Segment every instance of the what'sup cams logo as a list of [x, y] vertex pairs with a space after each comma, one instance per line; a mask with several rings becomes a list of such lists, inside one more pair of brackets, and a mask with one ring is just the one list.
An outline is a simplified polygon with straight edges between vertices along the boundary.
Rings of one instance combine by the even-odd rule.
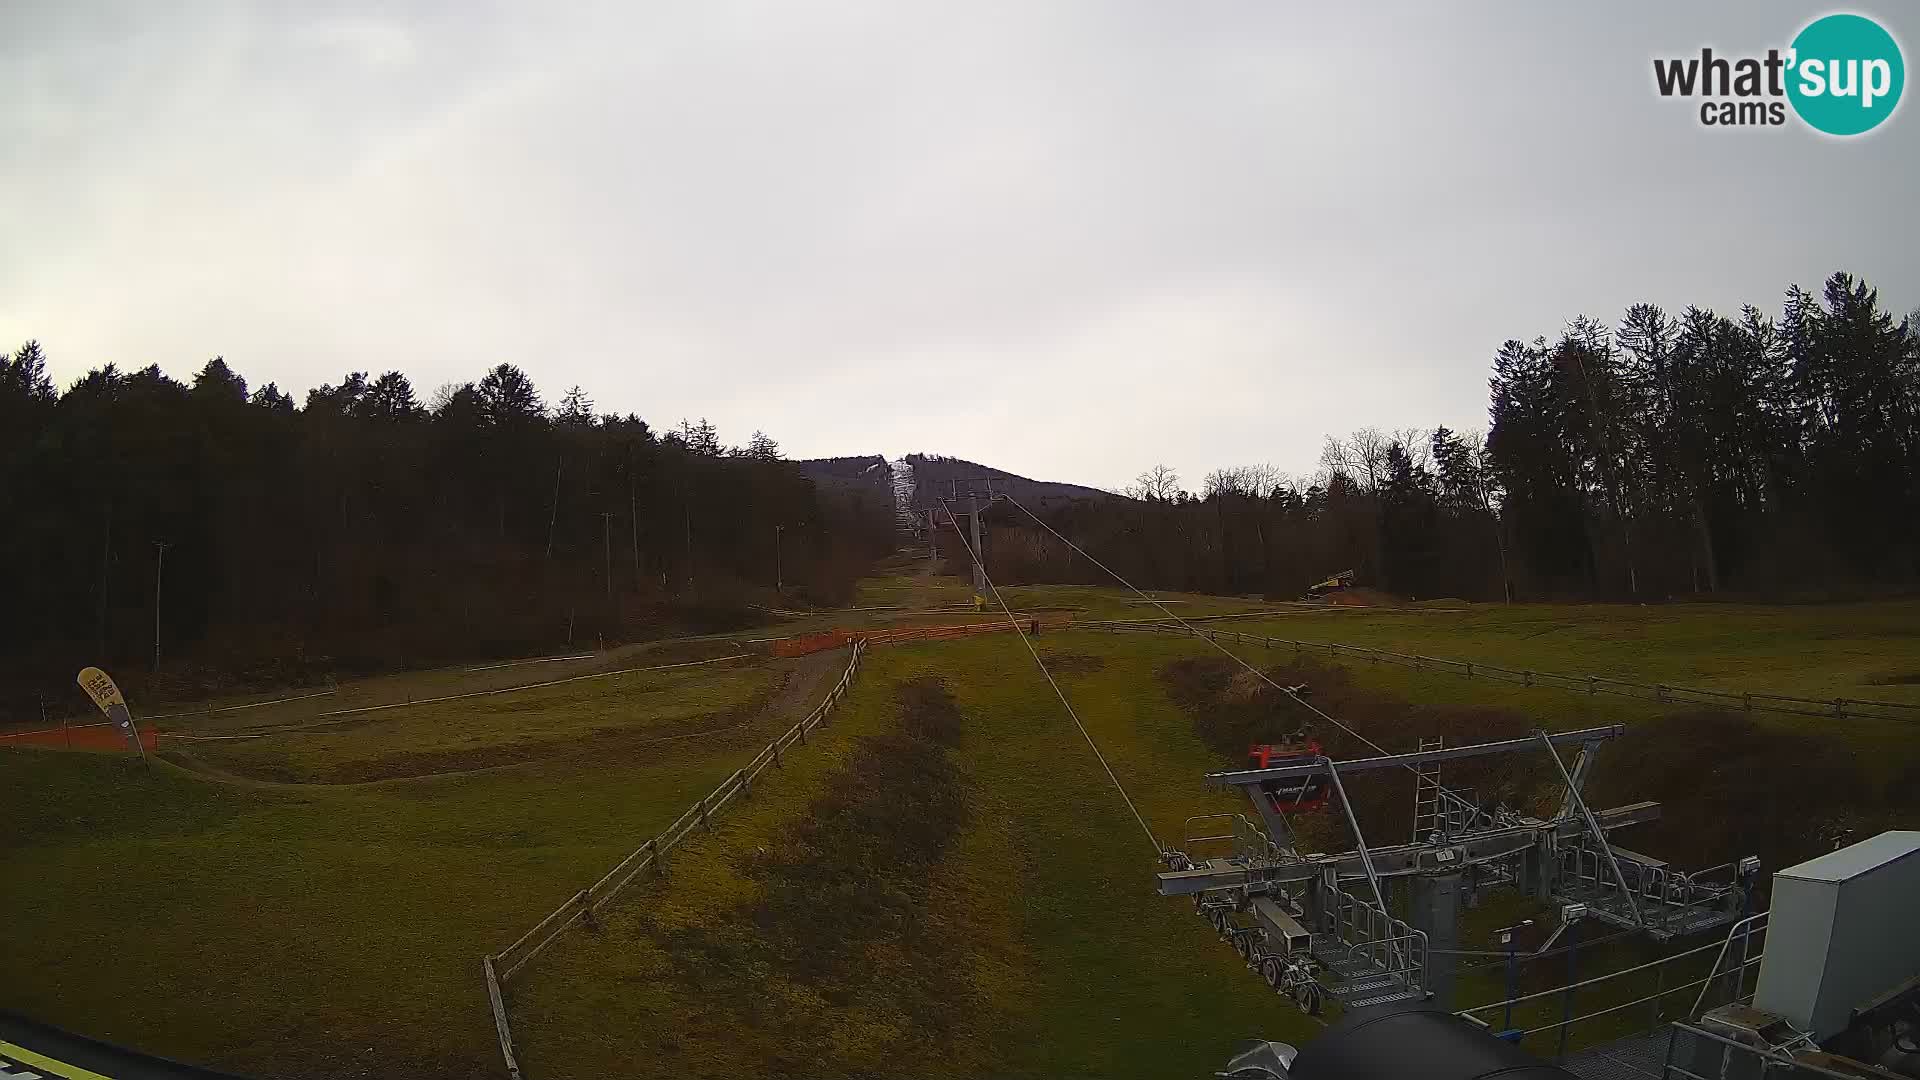
[[1904, 85], [1904, 61], [1897, 41], [1878, 22], [1858, 14], [1825, 15], [1802, 28], [1787, 49], [1769, 49], [1764, 57], [1724, 57], [1705, 47], [1698, 56], [1653, 59], [1654, 83], [1661, 97], [1699, 99], [1699, 123], [1711, 127], [1781, 126], [1787, 122], [1788, 108], [1814, 130], [1833, 136], [1855, 136], [1873, 130], [1889, 118], [1898, 106]]

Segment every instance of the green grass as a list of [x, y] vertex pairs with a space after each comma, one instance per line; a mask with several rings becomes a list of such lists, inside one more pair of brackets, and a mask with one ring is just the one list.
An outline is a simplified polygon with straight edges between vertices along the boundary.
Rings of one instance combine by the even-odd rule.
[[1920, 601], [1890, 601], [1881, 603], [1792, 607], [1740, 605], [1463, 605], [1460, 611], [1348, 609], [1233, 622], [1232, 630], [1316, 641], [1330, 641], [1573, 675], [1605, 675], [1731, 691], [1769, 692], [1829, 700], [1836, 696], [1920, 703], [1920, 684], [1895, 682], [1902, 676], [1920, 673]]
[[[973, 810], [964, 837], [936, 871], [936, 880], [974, 883], [941, 896], [940, 910], [971, 928], [974, 954], [952, 975], [969, 993], [960, 1037], [920, 1029], [855, 1001], [835, 1003], [847, 1042], [809, 1060], [809, 1075], [862, 1075], [875, 1056], [927, 1038], [933, 1074], [1157, 1076], [1222, 1061], [1236, 1040], [1253, 1036], [1298, 1040], [1312, 1036], [1314, 1025], [1265, 989], [1182, 903], [1152, 894], [1154, 863], [1146, 840], [1017, 640], [999, 637], [874, 651], [853, 701], [859, 721], [841, 735], [883, 732], [890, 689], [906, 680], [937, 675], [952, 689], [967, 722], [959, 754]], [[722, 968], [695, 979], [671, 961], [678, 935], [737, 922], [758, 887], [744, 868], [784, 831], [832, 776], [823, 770], [779, 789], [779, 803], [724, 826], [701, 852], [700, 865], [634, 896], [603, 937], [573, 939], [512, 995], [529, 1066], [550, 1076], [603, 1076], [615, 1063], [642, 1076], [722, 1076], [776, 1066], [778, 1048], [730, 1026], [702, 1026], [736, 998], [762, 993], [762, 986]], [[1066, 630], [1040, 638], [1081, 718], [1162, 843], [1180, 839], [1189, 816], [1244, 809], [1237, 798], [1204, 790], [1199, 777], [1223, 761], [1197, 737], [1193, 719], [1170, 704], [1158, 674], [1171, 659], [1213, 655], [1203, 642]], [[1514, 724], [1562, 729], [1602, 722], [1689, 724], [1688, 710], [1611, 697], [1593, 698], [1363, 663], [1349, 666], [1358, 693], [1423, 703], [1406, 714], [1470, 725], [1492, 705]], [[1666, 663], [1713, 671], [1712, 645], [1736, 671], [1763, 667], [1738, 650], [1771, 648], [1767, 621], [1779, 612], [1720, 612], [1752, 624], [1692, 631], [1693, 657]], [[1914, 744], [1889, 724], [1845, 728], [1848, 739], [1886, 751], [1875, 772], [1914, 764]], [[1524, 900], [1495, 894], [1466, 920], [1463, 945], [1482, 948], [1491, 929], [1523, 917]], [[1647, 994], [1654, 986], [1651, 972], [1579, 993], [1576, 1013]], [[1650, 957], [1644, 946], [1610, 944], [1586, 949], [1579, 970], [1587, 976]], [[1497, 963], [1463, 975], [1459, 999], [1465, 1005], [1499, 997], [1503, 974]], [[1698, 783], [1695, 791], [1667, 792], [1674, 821], [1725, 812]], [[1639, 1009], [1576, 1030], [1575, 1047], [1645, 1021]], [[1558, 1018], [1559, 1000], [1523, 1007], [1516, 1018], [1529, 1026]], [[1759, 732], [1805, 733], [1797, 717], [1761, 718]], [[1337, 822], [1316, 821], [1308, 832], [1324, 843], [1348, 843]], [[1629, 790], [1638, 768], [1622, 758], [1604, 787]], [[1257, 663], [1291, 663], [1291, 650], [1239, 650]], [[1397, 616], [1339, 616], [1369, 622], [1387, 645]], [[1588, 627], [1619, 612], [1566, 612], [1568, 624]], [[1413, 744], [1389, 725], [1370, 732], [1390, 747]], [[1367, 804], [1401, 798], [1395, 790], [1355, 793]], [[1557, 983], [1557, 960], [1525, 979]], [[1683, 648], [1689, 638], [1669, 631], [1655, 649]], [[1668, 1016], [1692, 1002], [1689, 992], [1668, 996]], [[773, 994], [775, 1005], [798, 1010], [805, 999]], [[1396, 777], [1370, 777], [1354, 785], [1391, 787]], [[1816, 663], [1835, 659], [1816, 647], [1800, 650]], [[1505, 644], [1497, 612], [1489, 647]], [[1890, 627], [1879, 646], [1898, 643], [1897, 627]], [[1650, 752], [1635, 742], [1613, 756]], [[1390, 709], [1368, 708], [1376, 726]], [[1551, 1035], [1534, 1038], [1551, 1053]]]
[[[784, 719], [763, 720], [738, 736], [669, 742], [614, 758], [562, 758], [511, 769], [356, 787], [265, 787], [213, 782], [160, 761], [150, 773], [120, 756], [23, 750], [0, 751], [0, 816], [10, 823], [1, 842], [0, 1004], [102, 1038], [251, 1075], [491, 1076], [499, 1066], [479, 974], [479, 956], [502, 947], [676, 816], [753, 754]], [[674, 678], [682, 702], [718, 701], [739, 693], [743, 673], [716, 667]], [[495, 714], [497, 737], [517, 738], [519, 713]], [[814, 678], [805, 693], [809, 705], [824, 689]]]
[[187, 747], [195, 757], [241, 775], [291, 782], [327, 783], [451, 773], [518, 763], [558, 754], [598, 750], [607, 755], [629, 753], [670, 740], [692, 738], [732, 730], [775, 688], [780, 678], [769, 668], [731, 661], [711, 666], [622, 674], [505, 694], [379, 711], [283, 729], [265, 738], [197, 742], [165, 740], [166, 748]]
[[137, 718], [152, 716], [160, 730], [207, 734], [229, 734], [293, 726], [321, 719], [330, 712], [528, 685], [632, 668], [682, 663], [744, 652], [739, 643], [724, 639], [688, 639], [626, 646], [601, 652], [582, 650], [578, 658], [524, 662], [532, 658], [509, 659], [486, 665], [467, 665], [369, 677], [329, 686], [297, 687], [267, 692], [227, 695], [196, 701], [147, 706], [139, 701], [132, 702]]
[[[195, 764], [257, 779], [232, 783], [104, 755], [0, 749], [0, 1004], [102, 1038], [258, 1076], [501, 1074], [479, 972], [480, 954], [498, 949], [673, 818], [821, 695], [843, 653], [801, 661], [810, 682], [775, 692], [774, 665], [732, 662], [379, 713], [318, 729], [324, 711], [729, 653], [726, 642], [638, 650], [483, 672], [425, 672], [354, 684], [327, 698], [163, 721], [165, 729], [212, 735], [300, 729], [330, 733], [193, 744]], [[635, 885], [593, 930], [569, 931], [508, 987], [511, 1009], [530, 1077], [860, 1075], [897, 1070], [898, 1055], [929, 1039], [942, 1050], [911, 1071], [956, 1076], [1185, 1076], [1217, 1066], [1241, 1038], [1309, 1039], [1317, 1028], [1253, 977], [1184, 902], [1157, 896], [1150, 845], [1017, 639], [1001, 636], [873, 649], [855, 691], [829, 727], [672, 858], [672, 878]], [[1345, 611], [1228, 622], [1233, 629], [1562, 671], [1794, 693], [1920, 700], [1920, 686], [1893, 681], [1916, 670], [1920, 604], [1808, 608], [1471, 606], [1467, 611]], [[877, 798], [901, 798], [888, 775], [859, 772], [863, 741], [899, 728], [898, 685], [939, 677], [964, 720], [949, 750], [967, 812], [902, 909], [900, 933], [859, 936], [864, 978], [812, 983], [794, 966], [817, 941], [789, 936], [797, 917], [769, 899], [765, 859], [853, 776]], [[1211, 654], [1205, 643], [1175, 637], [1050, 630], [1039, 639], [1082, 719], [1161, 843], [1178, 843], [1191, 815], [1242, 811], [1243, 803], [1200, 783], [1223, 759], [1169, 699], [1159, 673], [1173, 659]], [[1694, 715], [1682, 709], [1349, 661], [1357, 689], [1439, 710], [1505, 710], [1554, 729], [1616, 721], [1681, 742]], [[1876, 801], [1920, 773], [1912, 724], [1756, 716], [1758, 732], [1811, 740], [1858, 759], [1865, 779], [1832, 797], [1908, 813]], [[1732, 776], [1686, 785], [1684, 773], [1635, 765], [1631, 755], [1663, 753], [1628, 740], [1604, 786], [1660, 785], [1671, 816], [1769, 822], [1794, 809], [1712, 801], [1715, 790], [1762, 798]], [[1079, 620], [1160, 615], [1115, 590], [1046, 586], [1007, 590], [1017, 609], [1072, 608]], [[862, 601], [965, 602], [965, 583], [903, 576], [863, 585]], [[823, 1030], [802, 1062], [782, 1058], [775, 1020]], [[793, 955], [761, 958], [738, 950], [765, 916]], [[824, 613], [762, 634], [828, 625], [888, 625], [889, 613]], [[1174, 597], [1185, 616], [1261, 609], [1231, 598]], [[1513, 913], [1499, 900], [1468, 918], [1471, 938]], [[1467, 1003], [1498, 993], [1497, 968], [1467, 979]], [[941, 972], [904, 1005], [885, 994], [887, 981], [922, 980]], [[705, 971], [688, 959], [694, 946], [746, 959]], [[701, 736], [744, 719], [771, 696], [781, 717]], [[1257, 663], [1291, 663], [1290, 650], [1235, 649]], [[1374, 736], [1393, 749], [1413, 743], [1387, 720]], [[1614, 957], [1597, 950], [1581, 967], [1594, 972]], [[834, 856], [795, 864], [829, 874]]]
[[[727, 967], [696, 978], [672, 965], [671, 944], [692, 930], [714, 932], [754, 902], [753, 857], [780, 838], [845, 763], [857, 739], [889, 730], [895, 687], [910, 680], [936, 676], [950, 689], [966, 722], [955, 758], [969, 785], [968, 825], [934, 871], [928, 918], [963, 927], [970, 947], [946, 974], [968, 992], [940, 1051], [915, 1058], [915, 1071], [936, 1075], [1164, 1076], [1224, 1059], [1235, 1041], [1255, 1035], [1301, 1039], [1315, 1027], [1256, 981], [1185, 904], [1154, 893], [1155, 852], [1016, 640], [1005, 637], [872, 651], [855, 693], [822, 747], [794, 760], [747, 812], [724, 821], [714, 837], [676, 857], [674, 876], [625, 897], [599, 935], [563, 939], [511, 993], [512, 1012], [528, 1068], [544, 1078], [610, 1075], [727, 1076], [764, 1067], [775, 1050], [749, 1031], [717, 1028], [710, 1021], [759, 984]], [[1178, 840], [1187, 816], [1239, 809], [1236, 798], [1203, 789], [1200, 775], [1219, 764], [1154, 682], [1159, 665], [1193, 646], [1175, 639], [1099, 638], [1099, 663], [1061, 664], [1098, 669], [1064, 677], [1070, 695], [1085, 706], [1083, 719], [1157, 835]], [[808, 1076], [862, 1075], [888, 1051], [904, 1053], [934, 1033], [904, 1024], [877, 988], [840, 1003], [822, 1022], [842, 1025], [839, 1043], [804, 1070]], [[1087, 653], [1042, 639], [1049, 653]], [[809, 1006], [805, 993], [788, 990], [792, 1008]]]
[[[1015, 611], [1044, 610], [1071, 610], [1076, 620], [1121, 619], [1164, 617], [1160, 609], [1125, 590], [1081, 585], [1000, 586], [999, 594]], [[970, 607], [974, 593], [969, 581], [955, 577], [900, 574], [863, 580], [857, 588], [855, 606], [882, 605], [912, 608]], [[1259, 600], [1153, 590], [1148, 594], [1186, 617], [1267, 610], [1274, 606]], [[999, 612], [999, 606], [988, 592], [986, 611]]]
[[[1680, 605], [1646, 608], [1629, 605], [1472, 605], [1468, 611], [1425, 613], [1369, 610], [1233, 621], [1224, 625], [1244, 634], [1363, 646], [1577, 676], [1598, 675], [1727, 691], [1773, 693], [1827, 700], [1839, 696], [1920, 704], [1920, 686], [1891, 682], [1903, 672], [1920, 671], [1920, 602], [1778, 607], [1738, 605]], [[1541, 716], [1546, 726], [1561, 729], [1607, 723], [1637, 723], [1654, 717], [1701, 712], [1700, 704], [1661, 705], [1650, 701], [1427, 671], [1343, 656], [1334, 659], [1367, 685], [1409, 701], [1446, 705], [1483, 705]], [[1858, 758], [1875, 788], [1920, 781], [1920, 711], [1909, 721], [1853, 717], [1838, 718], [1755, 711], [1752, 719], [1765, 729], [1841, 740]], [[1270, 655], [1285, 660], [1293, 650], [1282, 644]], [[1249, 656], [1266, 652], [1234, 645]]]

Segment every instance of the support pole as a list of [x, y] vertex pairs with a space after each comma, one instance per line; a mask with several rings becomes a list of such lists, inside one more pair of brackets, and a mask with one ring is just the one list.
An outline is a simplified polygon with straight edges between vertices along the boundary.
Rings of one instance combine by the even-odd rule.
[[563, 456], [557, 456], [556, 465], [556, 473], [552, 498], [550, 504], [550, 513], [549, 528], [546, 541], [545, 558], [550, 561], [552, 557], [554, 534], [557, 521], [557, 501], [560, 490], [561, 476], [564, 460]]
[[1564, 1060], [1570, 1028], [1570, 1020], [1577, 974], [1578, 924], [1567, 927], [1568, 949], [1567, 984], [1563, 997], [1563, 1015], [1560, 1027], [1555, 1061]]
[[1516, 983], [1516, 967], [1515, 950], [1510, 935], [1506, 958], [1506, 991], [1502, 1031], [1512, 1030], [1512, 1021], [1513, 999], [1517, 996]]
[[1462, 873], [1456, 870], [1450, 872], [1417, 876], [1412, 879], [1410, 922], [1417, 929], [1427, 934], [1429, 948], [1426, 964], [1425, 987], [1438, 1005], [1451, 1009], [1458, 958], [1458, 930]]
[[155, 541], [156, 555], [156, 570], [154, 612], [154, 663], [153, 670], [158, 673], [161, 666], [161, 616], [162, 586], [164, 566], [164, 552], [171, 545], [165, 542]]
[[979, 557], [975, 560], [973, 578], [975, 595], [985, 595], [986, 591], [984, 561], [984, 547], [982, 546], [979, 503], [977, 498], [970, 498], [971, 509], [970, 518], [972, 549]]
[[613, 597], [613, 590], [611, 574], [611, 555], [610, 520], [613, 515], [609, 512], [602, 512], [605, 580], [606, 594], [610, 604]]
[[1342, 809], [1354, 838], [1357, 850], [1370, 885], [1382, 913], [1388, 913], [1388, 906], [1362, 833], [1347, 797], [1337, 768], [1331, 759], [1323, 756], [1320, 760], [1329, 775], [1339, 797]]
[[1546, 748], [1567, 786], [1568, 794], [1583, 817], [1591, 834], [1599, 846], [1615, 875], [1616, 882], [1636, 926], [1645, 927], [1645, 921], [1622, 874], [1616, 857], [1604, 833], [1585, 802], [1547, 733], [1539, 729], [1535, 734]]

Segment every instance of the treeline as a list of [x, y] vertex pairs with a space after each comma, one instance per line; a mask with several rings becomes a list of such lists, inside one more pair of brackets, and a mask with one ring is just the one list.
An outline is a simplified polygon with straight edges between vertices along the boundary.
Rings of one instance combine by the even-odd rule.
[[744, 448], [729, 449], [705, 420], [660, 435], [635, 415], [600, 415], [578, 386], [550, 409], [522, 369], [502, 363], [476, 382], [444, 387], [423, 403], [402, 373], [353, 373], [296, 401], [272, 383], [254, 390], [219, 357], [184, 385], [152, 367], [130, 373], [102, 366], [57, 393], [36, 342], [0, 362], [0, 568], [1, 715], [20, 716], [42, 691], [64, 701], [78, 667], [99, 662], [144, 689], [173, 690], [228, 681], [298, 681], [324, 671], [378, 670], [742, 625], [750, 602], [773, 602], [777, 574], [790, 597], [827, 604], [843, 602], [867, 561], [891, 546], [890, 506], [861, 507], [821, 495], [769, 438], [757, 432]]
[[[1914, 585], [1920, 572], [1920, 313], [1897, 319], [1865, 282], [1835, 273], [1819, 296], [1791, 287], [1777, 319], [1749, 305], [1733, 318], [1693, 306], [1674, 316], [1651, 304], [1633, 305], [1613, 328], [1585, 316], [1573, 320], [1556, 339], [1508, 340], [1493, 357], [1489, 427], [1483, 440], [1471, 432], [1366, 430], [1328, 440], [1316, 474], [1296, 478], [1264, 465], [1218, 470], [1193, 494], [1164, 466], [1142, 475], [1125, 500], [1089, 501], [1047, 511], [1048, 522], [1142, 586], [1293, 597], [1327, 574], [1353, 568], [1359, 583], [1418, 597], [1652, 600], [1684, 595], [1768, 597], [1858, 595]], [[1104, 577], [1006, 507], [993, 513], [989, 567], [1008, 581], [1102, 581]]]

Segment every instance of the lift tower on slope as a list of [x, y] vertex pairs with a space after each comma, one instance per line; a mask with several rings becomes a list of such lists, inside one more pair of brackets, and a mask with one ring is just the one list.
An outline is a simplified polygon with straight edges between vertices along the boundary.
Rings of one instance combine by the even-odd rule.
[[970, 519], [971, 550], [979, 556], [973, 561], [973, 592], [975, 596], [984, 596], [987, 591], [984, 563], [985, 551], [982, 545], [980, 514], [983, 507], [992, 503], [997, 496], [992, 487], [993, 477], [982, 477], [951, 480], [948, 500], [949, 514], [953, 513], [952, 507], [963, 499], [967, 500], [967, 513]]
[[[1659, 818], [1658, 803], [1641, 802], [1594, 812], [1581, 794], [1600, 746], [1625, 731], [1617, 725], [1456, 747], [1429, 740], [1418, 751], [1335, 762], [1311, 746], [1301, 749], [1256, 748], [1256, 768], [1210, 774], [1209, 785], [1241, 789], [1253, 804], [1258, 820], [1235, 813], [1188, 819], [1182, 849], [1162, 853], [1168, 869], [1157, 876], [1162, 895], [1193, 897], [1196, 908], [1268, 984], [1314, 1014], [1329, 996], [1348, 1008], [1427, 998], [1451, 1008], [1460, 914], [1480, 888], [1504, 883], [1560, 908], [1562, 929], [1587, 918], [1662, 941], [1728, 926], [1746, 914], [1759, 863], [1751, 857], [1691, 875], [1610, 843], [1614, 830]], [[1543, 820], [1503, 807], [1487, 809], [1441, 783], [1438, 770], [1445, 761], [1530, 751], [1546, 753], [1565, 784], [1556, 815]], [[1366, 771], [1411, 769], [1416, 781], [1416, 835], [1408, 842], [1369, 848], [1346, 795], [1344, 778]], [[1338, 855], [1300, 853], [1289, 817], [1321, 803], [1340, 806], [1356, 847]], [[1405, 880], [1405, 919], [1395, 916], [1388, 897], [1395, 880]], [[1570, 771], [1561, 760], [1560, 747], [1579, 748]]]

